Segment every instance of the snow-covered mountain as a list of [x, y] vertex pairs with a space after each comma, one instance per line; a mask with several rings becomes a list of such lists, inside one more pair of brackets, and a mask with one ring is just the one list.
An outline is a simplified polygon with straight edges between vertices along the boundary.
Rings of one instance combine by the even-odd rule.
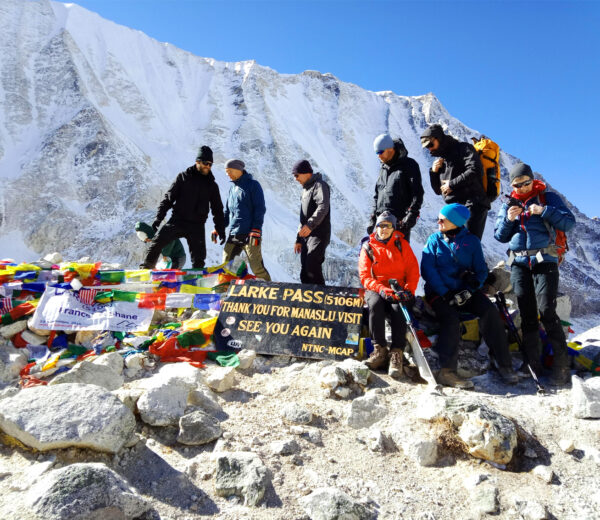
[[[198, 57], [136, 31], [113, 23], [75, 5], [43, 1], [1, 0], [0, 13], [0, 256], [29, 261], [55, 249], [72, 259], [87, 255], [99, 260], [118, 261], [131, 268], [139, 263], [144, 249], [132, 230], [135, 220], [152, 220], [162, 195], [179, 171], [193, 164], [198, 146], [207, 143], [215, 153], [215, 173], [224, 198], [229, 185], [222, 166], [227, 158], [240, 157], [263, 186], [268, 206], [263, 238], [266, 264], [275, 280], [298, 279], [299, 259], [293, 252], [301, 190], [290, 173], [293, 162], [305, 157], [327, 177], [332, 189], [332, 218], [334, 235], [326, 264], [326, 278], [338, 284], [357, 284], [356, 265], [359, 241], [364, 233], [379, 162], [371, 147], [374, 136], [385, 131], [403, 139], [410, 153], [421, 165], [426, 196], [421, 218], [412, 240], [417, 257], [434, 224], [442, 200], [432, 192], [428, 180], [429, 154], [420, 148], [419, 135], [428, 124], [439, 122], [455, 137], [464, 141], [477, 134], [448, 113], [433, 94], [407, 98], [390, 92], [371, 92], [312, 70], [295, 75], [280, 74], [253, 61], [229, 63]], [[579, 222], [569, 237], [571, 250], [561, 270], [564, 289], [573, 296], [573, 315], [600, 314], [600, 225], [571, 206]], [[505, 258], [505, 246], [492, 239], [492, 227], [498, 200], [489, 218], [483, 244], [490, 265]], [[504, 152], [502, 158], [503, 176], [518, 159]], [[221, 249], [210, 244], [207, 263], [218, 263]]]

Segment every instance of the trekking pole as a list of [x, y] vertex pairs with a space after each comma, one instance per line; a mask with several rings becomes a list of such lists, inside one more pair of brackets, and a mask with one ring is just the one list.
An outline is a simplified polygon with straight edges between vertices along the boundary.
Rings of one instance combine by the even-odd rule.
[[[404, 315], [407, 326], [410, 332], [410, 337], [409, 341], [411, 348], [412, 354], [421, 376], [429, 385], [439, 392], [441, 391], [441, 386], [438, 384], [424, 355], [415, 329], [408, 311], [402, 302], [398, 301], [398, 303]], [[397, 295], [403, 292], [396, 279], [390, 279], [389, 282], [392, 289]]]
[[522, 340], [514, 322], [508, 310], [505, 296], [500, 290], [495, 294], [496, 304], [510, 330], [514, 335], [520, 350], [525, 359], [525, 363], [536, 385], [537, 393], [541, 395], [546, 393], [546, 390], [540, 382], [537, 375], [530, 365], [528, 357], [524, 350]]

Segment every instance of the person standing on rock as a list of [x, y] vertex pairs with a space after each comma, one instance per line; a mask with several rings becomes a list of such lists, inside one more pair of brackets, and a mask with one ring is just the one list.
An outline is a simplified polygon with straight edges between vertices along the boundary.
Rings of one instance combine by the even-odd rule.
[[[220, 237], [225, 238], [225, 231], [223, 207], [218, 186], [211, 171], [213, 160], [212, 150], [207, 146], [202, 146], [198, 152], [195, 164], [179, 174], [167, 192], [159, 207], [156, 218], [151, 227], [157, 233], [152, 240], [147, 250], [145, 258], [140, 268], [153, 269], [164, 247], [178, 238], [185, 237], [187, 241], [191, 257], [193, 268], [203, 268], [206, 256], [206, 249], [204, 225], [211, 210], [215, 227]], [[171, 218], [159, 231], [158, 229], [170, 208], [172, 211]]]
[[300, 224], [294, 247], [294, 252], [301, 255], [301, 266], [300, 279], [301, 283], [325, 285], [322, 269], [322, 265], [325, 259], [325, 251], [330, 241], [331, 230], [330, 215], [330, 189], [328, 183], [324, 181], [321, 173], [314, 173], [308, 160], [300, 160], [294, 164], [292, 172], [296, 180], [303, 188], [300, 211]]
[[[177, 239], [169, 243], [160, 251], [167, 268], [174, 269], [181, 269], [185, 265], [186, 257], [185, 250], [180, 240]], [[144, 222], [137, 222], [135, 225], [135, 230], [139, 239], [146, 243], [150, 242], [155, 235], [155, 231], [151, 226]]]
[[480, 240], [466, 229], [465, 225], [470, 215], [468, 207], [457, 203], [453, 203], [443, 207], [440, 211], [438, 221], [439, 231], [430, 235], [422, 253], [421, 268], [422, 277], [425, 281], [425, 299], [432, 307], [440, 323], [440, 329], [435, 349], [438, 354], [441, 368], [436, 380], [442, 385], [466, 389], [474, 386], [471, 381], [460, 378], [456, 372], [460, 336], [460, 312], [469, 312], [479, 317], [479, 324], [482, 335], [494, 358], [501, 377], [506, 383], [513, 384], [518, 382], [518, 377], [513, 369], [509, 352], [506, 331], [497, 309], [480, 289], [489, 274], [484, 258]]
[[385, 211], [391, 212], [397, 219], [398, 230], [402, 232], [406, 241], [410, 241], [410, 234], [417, 221], [423, 200], [424, 191], [422, 185], [420, 169], [418, 163], [408, 156], [407, 150], [400, 138], [393, 140], [389, 134], [382, 134], [375, 138], [373, 145], [381, 163], [380, 173], [375, 188], [371, 214], [367, 231], [369, 235], [373, 232], [377, 217]]
[[509, 244], [509, 265], [511, 269], [511, 280], [517, 300], [520, 313], [524, 353], [532, 370], [538, 374], [542, 373], [538, 312], [553, 350], [553, 360], [551, 384], [562, 387], [569, 382], [569, 359], [564, 331], [556, 311], [557, 294], [559, 281], [558, 252], [555, 242], [556, 231], [568, 232], [576, 225], [575, 217], [557, 194], [546, 190], [546, 186], [541, 180], [535, 180], [531, 166], [521, 163], [514, 166], [510, 172], [509, 177], [513, 190], [510, 201], [501, 206], [495, 225], [495, 237], [498, 241]]
[[474, 235], [481, 240], [485, 228], [486, 220], [490, 205], [483, 187], [483, 167], [478, 153], [470, 143], [460, 142], [445, 133], [439, 124], [435, 124], [428, 127], [421, 136], [422, 147], [427, 149], [432, 156], [437, 158], [434, 162], [429, 172], [431, 185], [435, 193], [443, 196], [445, 204], [456, 203], [464, 205], [469, 209], [470, 215], [465, 227]]
[[[266, 207], [262, 186], [246, 171], [244, 162], [238, 159], [229, 159], [225, 165], [225, 170], [232, 183], [229, 190], [224, 212], [225, 227], [229, 227], [229, 232], [226, 243], [223, 235], [221, 243], [225, 243], [223, 254], [223, 262], [228, 262], [245, 251], [252, 271], [256, 277], [268, 281], [272, 280], [264, 265], [261, 247], [262, 229]], [[211, 233], [214, 243], [221, 235], [217, 228]]]
[[[409, 244], [403, 237], [402, 233], [396, 229], [397, 221], [392, 213], [385, 211], [377, 219], [375, 226], [376, 230], [362, 246], [359, 259], [359, 275], [361, 283], [365, 289], [365, 299], [369, 312], [369, 327], [371, 336], [374, 342], [372, 353], [365, 363], [373, 370], [383, 367], [389, 360], [389, 375], [395, 378], [401, 377], [403, 368], [403, 355], [406, 339], [406, 322], [400, 304], [410, 305], [419, 280], [419, 269], [418, 262]], [[390, 319], [392, 336], [389, 351], [385, 334], [385, 324], [386, 314]], [[395, 279], [403, 290], [399, 296], [390, 286], [389, 279]]]

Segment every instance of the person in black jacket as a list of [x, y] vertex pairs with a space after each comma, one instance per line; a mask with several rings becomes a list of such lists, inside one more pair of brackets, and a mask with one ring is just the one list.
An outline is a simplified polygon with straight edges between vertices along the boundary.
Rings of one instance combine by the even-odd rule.
[[139, 267], [153, 269], [162, 249], [173, 240], [183, 237], [187, 240], [193, 268], [203, 268], [206, 256], [204, 225], [211, 210], [214, 224], [222, 243], [225, 239], [225, 231], [223, 207], [218, 186], [211, 171], [213, 160], [212, 150], [207, 146], [202, 146], [199, 150], [195, 164], [179, 174], [169, 189], [160, 205], [152, 228], [156, 231], [170, 208], [172, 212], [170, 219], [158, 232], [150, 244], [143, 262]]
[[471, 144], [458, 141], [445, 133], [439, 124], [435, 124], [428, 127], [421, 136], [421, 141], [423, 148], [427, 148], [432, 156], [437, 158], [434, 162], [429, 172], [431, 185], [435, 193], [443, 196], [445, 204], [458, 203], [466, 206], [470, 212], [470, 217], [466, 224], [466, 228], [481, 240], [484, 231], [487, 215], [490, 205], [484, 190], [482, 181], [483, 169], [478, 153]]
[[410, 230], [415, 226], [423, 200], [424, 191], [422, 186], [420, 168], [416, 161], [408, 156], [407, 150], [400, 138], [393, 140], [389, 134], [381, 134], [374, 140], [373, 147], [382, 164], [375, 188], [372, 211], [367, 229], [369, 236], [373, 231], [377, 217], [385, 211], [392, 213], [397, 218], [397, 229], [402, 232], [406, 240], [410, 242]]
[[293, 167], [293, 174], [295, 178], [302, 186], [303, 190], [300, 213], [300, 224], [293, 252], [301, 254], [301, 268], [300, 279], [302, 283], [325, 285], [322, 267], [325, 257], [325, 251], [330, 241], [331, 230], [330, 215], [330, 187], [323, 179], [321, 173], [314, 173], [308, 160], [300, 160]]

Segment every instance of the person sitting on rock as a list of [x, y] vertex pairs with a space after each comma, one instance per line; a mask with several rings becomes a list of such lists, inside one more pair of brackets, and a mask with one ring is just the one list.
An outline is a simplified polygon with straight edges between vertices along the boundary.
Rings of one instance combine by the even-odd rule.
[[[361, 283], [366, 290], [365, 297], [369, 312], [369, 327], [371, 336], [374, 342], [374, 350], [366, 362], [368, 367], [374, 370], [383, 367], [389, 359], [389, 375], [395, 378], [401, 377], [403, 366], [403, 354], [406, 338], [406, 322], [400, 304], [412, 302], [419, 279], [419, 269], [418, 262], [409, 244], [404, 238], [402, 233], [396, 230], [397, 218], [391, 213], [385, 210], [376, 220], [375, 232], [371, 234], [361, 249], [359, 260], [359, 275]], [[392, 335], [390, 352], [388, 351], [385, 333], [385, 315], [389, 317]], [[403, 290], [401, 293], [395, 293], [390, 286], [390, 279], [395, 279]]]
[[425, 298], [433, 309], [440, 323], [440, 329], [435, 349], [438, 354], [441, 368], [436, 380], [442, 385], [466, 389], [474, 386], [472, 381], [460, 378], [456, 373], [458, 352], [460, 337], [460, 312], [472, 313], [479, 317], [479, 324], [482, 335], [496, 362], [501, 377], [506, 383], [513, 384], [518, 382], [518, 377], [512, 367], [505, 327], [496, 308], [480, 289], [489, 274], [484, 258], [480, 240], [464, 227], [470, 216], [469, 209], [461, 204], [455, 203], [444, 206], [440, 211], [438, 221], [438, 231], [430, 235], [423, 251], [421, 263], [421, 271], [425, 284]]

